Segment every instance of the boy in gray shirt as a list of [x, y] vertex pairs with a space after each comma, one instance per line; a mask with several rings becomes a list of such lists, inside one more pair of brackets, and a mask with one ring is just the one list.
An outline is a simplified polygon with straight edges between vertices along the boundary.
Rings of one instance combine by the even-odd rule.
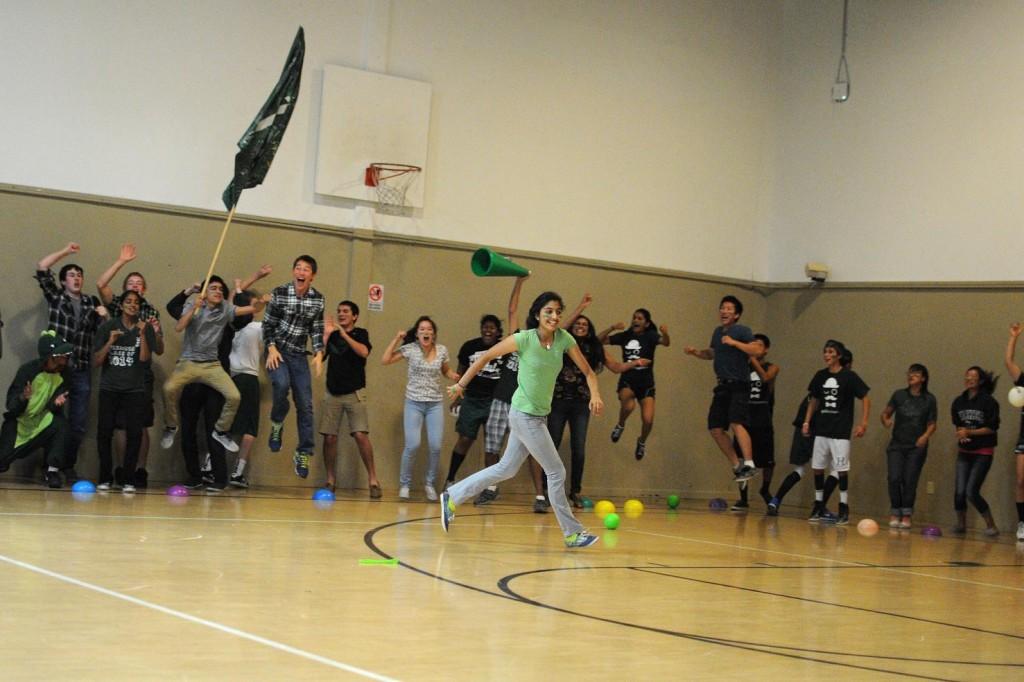
[[161, 441], [161, 447], [168, 450], [172, 447], [179, 423], [179, 398], [186, 384], [197, 382], [210, 386], [224, 397], [225, 403], [211, 436], [229, 452], [238, 452], [238, 446], [231, 438], [229, 433], [240, 399], [239, 391], [219, 361], [218, 347], [226, 327], [238, 316], [261, 311], [265, 304], [258, 298], [249, 306], [237, 307], [225, 299], [227, 287], [221, 278], [215, 275], [210, 278], [205, 295], [187, 304], [175, 327], [178, 332], [185, 331], [182, 353], [173, 371], [164, 384], [165, 427]]

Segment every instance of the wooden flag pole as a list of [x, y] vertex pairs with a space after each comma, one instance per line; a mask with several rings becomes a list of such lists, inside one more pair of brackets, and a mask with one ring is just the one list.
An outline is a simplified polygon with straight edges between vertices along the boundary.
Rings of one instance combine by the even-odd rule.
[[[210, 277], [211, 277], [222, 247], [226, 237], [227, 232], [232, 220], [237, 204], [231, 208], [225, 224], [222, 230], [219, 241], [214, 254], [208, 271], [203, 281], [202, 291], [200, 293], [200, 298], [205, 297], [206, 292]], [[229, 291], [224, 291], [225, 298]]]

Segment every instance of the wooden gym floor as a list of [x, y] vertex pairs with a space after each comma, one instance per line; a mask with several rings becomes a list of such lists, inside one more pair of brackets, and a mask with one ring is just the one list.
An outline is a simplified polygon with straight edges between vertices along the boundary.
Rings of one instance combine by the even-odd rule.
[[[603, 539], [589, 550], [565, 550], [552, 514], [531, 514], [526, 496], [506, 496], [488, 508], [461, 507], [447, 537], [438, 524], [436, 503], [399, 502], [393, 493], [373, 502], [361, 490], [341, 493], [337, 502], [317, 507], [305, 489], [259, 489], [176, 500], [155, 489], [129, 497], [117, 492], [75, 498], [70, 492], [7, 483], [0, 490], [0, 665], [4, 680], [167, 679], [585, 680], [698, 679], [1024, 679], [1024, 550], [1009, 536], [928, 539], [914, 530], [862, 537], [855, 528], [808, 525], [803, 510], [784, 509], [780, 518], [764, 518], [759, 505], [748, 515], [709, 512], [705, 502], [687, 501], [674, 513], [652, 502], [640, 518], [624, 519], [618, 531], [606, 531], [590, 512], [582, 517]], [[399, 565], [360, 565], [360, 559], [393, 557]]]

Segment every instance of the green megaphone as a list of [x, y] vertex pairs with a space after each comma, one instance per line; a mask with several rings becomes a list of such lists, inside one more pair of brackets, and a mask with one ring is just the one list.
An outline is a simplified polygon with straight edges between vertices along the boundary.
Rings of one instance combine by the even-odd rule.
[[530, 274], [529, 270], [513, 262], [507, 258], [487, 248], [479, 248], [473, 255], [471, 261], [471, 269], [476, 276], [484, 277], [505, 276], [522, 277]]

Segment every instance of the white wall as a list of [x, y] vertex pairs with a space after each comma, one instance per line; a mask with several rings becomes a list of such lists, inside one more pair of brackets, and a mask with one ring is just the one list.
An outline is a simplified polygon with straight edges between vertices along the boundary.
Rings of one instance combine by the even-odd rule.
[[1021, 226], [1024, 167], [1024, 92], [1020, 66], [1024, 63], [1024, 4], [1016, 0], [952, 0], [851, 0], [847, 51], [853, 85], [849, 102], [834, 105], [829, 94], [839, 58], [842, 14], [842, 0], [784, 0], [779, 97], [784, 104], [778, 120], [775, 177], [771, 180], [773, 196], [763, 214], [771, 240], [765, 280], [802, 281], [804, 263], [811, 260], [829, 263], [836, 281], [930, 281], [1019, 280], [1024, 233]]
[[761, 275], [761, 217], [776, 198], [764, 195], [773, 121], [774, 31], [781, 7], [777, 2], [657, 2], [500, 0], [352, 0], [344, 2], [227, 0], [162, 3], [151, 0], [7, 0], [0, 11], [0, 89], [13, 96], [1, 110], [0, 182], [214, 209], [231, 174], [234, 145], [274, 83], [297, 25], [305, 24], [308, 49], [299, 106], [265, 185], [242, 195], [239, 212], [346, 226], [355, 220], [350, 205], [318, 199], [312, 192], [318, 123], [320, 72], [324, 64], [387, 66], [388, 73], [432, 82], [434, 91], [426, 208], [414, 219], [378, 217], [378, 228], [399, 232], [745, 278]]

